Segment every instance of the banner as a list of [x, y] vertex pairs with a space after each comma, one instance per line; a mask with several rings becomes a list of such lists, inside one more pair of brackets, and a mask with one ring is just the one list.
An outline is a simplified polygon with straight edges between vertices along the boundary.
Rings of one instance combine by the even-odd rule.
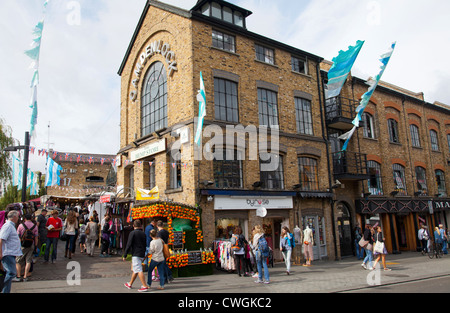
[[203, 78], [202, 76], [202, 72], [200, 72], [200, 90], [199, 90], [197, 95], [197, 99], [199, 102], [199, 115], [197, 123], [197, 128], [195, 137], [194, 141], [198, 146], [200, 145], [202, 129], [203, 127], [204, 118], [206, 115], [206, 96]]
[[380, 72], [376, 75], [374, 79], [369, 79], [368, 83], [369, 85], [368, 91], [363, 95], [359, 105], [356, 109], [357, 114], [355, 118], [352, 123], [355, 126], [348, 132], [337, 138], [346, 140], [342, 148], [342, 151], [345, 151], [351, 138], [357, 127], [359, 127], [359, 123], [362, 119], [362, 115], [368, 103], [380, 80], [383, 74], [390, 59], [395, 48], [396, 42], [391, 44], [390, 48], [387, 52], [382, 55], [380, 60], [382, 64], [380, 68], [381, 68]]
[[47, 157], [47, 165], [46, 180], [45, 187], [49, 186], [60, 185], [60, 172], [63, 168], [49, 157]]
[[349, 46], [348, 51], [340, 51], [337, 57], [333, 58], [333, 64], [328, 73], [328, 78], [327, 89], [325, 90], [326, 98], [327, 99], [335, 97], [339, 95], [344, 84], [363, 45], [365, 41], [360, 41], [358, 40], [355, 46]]
[[136, 188], [136, 200], [155, 200], [159, 199], [159, 190], [157, 186], [150, 190], [140, 189], [142, 188]]

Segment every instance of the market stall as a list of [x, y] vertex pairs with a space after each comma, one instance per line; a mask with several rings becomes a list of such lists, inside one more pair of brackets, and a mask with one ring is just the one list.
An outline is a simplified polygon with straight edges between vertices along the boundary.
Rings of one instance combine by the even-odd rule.
[[167, 223], [167, 229], [169, 233], [169, 247], [171, 251], [171, 255], [167, 260], [167, 264], [171, 269], [174, 277], [186, 277], [204, 275], [209, 275], [213, 273], [214, 255], [212, 249], [204, 249], [203, 242], [203, 233], [201, 229], [201, 221], [199, 209], [185, 204], [172, 202], [156, 201], [141, 205], [136, 205], [131, 209], [130, 220], [158, 218]]

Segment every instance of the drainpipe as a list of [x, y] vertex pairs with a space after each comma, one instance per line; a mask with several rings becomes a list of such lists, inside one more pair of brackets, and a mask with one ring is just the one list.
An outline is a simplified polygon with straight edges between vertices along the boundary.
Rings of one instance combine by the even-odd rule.
[[[318, 89], [320, 114], [321, 116], [322, 136], [325, 142], [326, 147], [327, 161], [327, 165], [329, 176], [328, 174], [329, 186], [329, 190], [334, 193], [332, 187], [332, 180], [331, 176], [333, 175], [330, 165], [330, 161], [329, 144], [328, 137], [325, 133], [324, 116], [322, 106], [322, 95], [325, 100], [324, 88], [321, 89], [320, 84], [324, 85], [320, 75], [320, 62], [317, 62], [316, 67], [316, 72]], [[335, 201], [331, 197], [330, 202], [332, 221], [332, 230], [334, 247], [335, 257], [335, 261], [339, 260], [338, 255], [336, 235], [336, 230], [334, 209], [334, 205]]]

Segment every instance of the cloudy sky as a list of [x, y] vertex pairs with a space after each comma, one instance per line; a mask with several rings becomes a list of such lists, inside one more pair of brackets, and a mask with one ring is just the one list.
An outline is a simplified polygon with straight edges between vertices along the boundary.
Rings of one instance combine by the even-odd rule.
[[[122, 60], [145, 4], [146, 0], [50, 0], [46, 17], [40, 57], [40, 82], [38, 92], [38, 120], [36, 141], [31, 144], [38, 149], [51, 147], [58, 152], [104, 154], [115, 154], [119, 150], [120, 78], [117, 73]], [[426, 101], [430, 102], [439, 101], [450, 105], [450, 88], [446, 87], [450, 79], [450, 67], [447, 60], [450, 49], [449, 1], [389, 0], [296, 0], [228, 0], [253, 12], [247, 21], [247, 28], [252, 31], [331, 60], [340, 50], [344, 50], [358, 40], [366, 40], [354, 67], [354, 74], [364, 79], [377, 74], [379, 70], [379, 56], [387, 50], [391, 42], [396, 41], [397, 47], [383, 76], [383, 80], [415, 92], [424, 92]], [[31, 111], [28, 106], [31, 95], [30, 84], [33, 72], [29, 67], [31, 61], [23, 52], [28, 49], [33, 38], [32, 29], [43, 16], [42, 12], [44, 0], [0, 0], [0, 116], [6, 124], [12, 127], [14, 138], [23, 143], [25, 131], [29, 130]], [[197, 0], [165, 0], [165, 2], [188, 10], [196, 4]], [[30, 168], [44, 171], [45, 159], [36, 155], [30, 155]]]

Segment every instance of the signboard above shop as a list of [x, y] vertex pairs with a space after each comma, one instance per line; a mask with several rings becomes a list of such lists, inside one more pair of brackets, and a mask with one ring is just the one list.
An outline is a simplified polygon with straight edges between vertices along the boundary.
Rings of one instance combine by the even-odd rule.
[[293, 197], [288, 196], [284, 197], [280, 197], [274, 196], [275, 197], [265, 196], [260, 197], [248, 196], [219, 196], [215, 195], [214, 198], [214, 210], [241, 210], [246, 209], [250, 210], [253, 209], [255, 210], [259, 208], [263, 207], [267, 209], [293, 209]]
[[132, 162], [164, 151], [166, 150], [166, 139], [164, 138], [160, 140], [152, 143], [143, 147], [130, 152], [130, 158]]

